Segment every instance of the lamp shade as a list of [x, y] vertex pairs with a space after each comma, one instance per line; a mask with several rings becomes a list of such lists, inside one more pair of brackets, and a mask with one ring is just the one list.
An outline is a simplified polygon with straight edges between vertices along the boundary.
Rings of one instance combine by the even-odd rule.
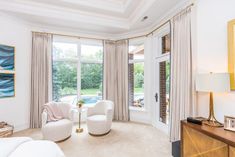
[[230, 90], [230, 77], [228, 73], [210, 73], [206, 74], [198, 74], [196, 78], [196, 89], [197, 91], [208, 92], [229, 92]]

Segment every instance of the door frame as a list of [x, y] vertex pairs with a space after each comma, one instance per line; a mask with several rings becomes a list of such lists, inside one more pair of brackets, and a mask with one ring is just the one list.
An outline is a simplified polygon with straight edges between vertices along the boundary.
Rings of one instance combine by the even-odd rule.
[[168, 135], [169, 135], [170, 125], [170, 119], [168, 125], [160, 121], [159, 117], [160, 113], [159, 94], [159, 86], [160, 88], [159, 79], [159, 63], [163, 61], [170, 60], [170, 53], [162, 54], [162, 48], [161, 44], [162, 44], [161, 38], [171, 32], [169, 23], [168, 25], [163, 26], [162, 28], [153, 35], [153, 39], [154, 45], [153, 43], [154, 57], [154, 91], [153, 95], [154, 97], [157, 92], [158, 94], [158, 102], [155, 101], [155, 97], [154, 99], [152, 115], [152, 125], [162, 131]]
[[161, 62], [165, 61], [170, 60], [170, 55], [168, 54], [163, 56], [162, 56], [155, 59], [155, 64], [154, 62], [155, 66], [154, 85], [154, 89], [155, 93], [158, 93], [158, 99], [157, 103], [155, 100], [154, 105], [154, 110], [153, 119], [154, 117], [153, 125], [157, 128], [161, 130], [167, 134], [169, 133], [169, 123], [168, 125], [160, 121], [160, 96], [159, 98], [160, 89], [159, 91], [160, 85], [159, 75], [160, 71], [160, 66], [159, 66]]

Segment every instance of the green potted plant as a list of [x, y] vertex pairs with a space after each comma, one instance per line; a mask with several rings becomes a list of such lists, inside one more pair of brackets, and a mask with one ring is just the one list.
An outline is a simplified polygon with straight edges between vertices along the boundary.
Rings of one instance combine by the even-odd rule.
[[77, 104], [77, 107], [81, 108], [85, 102], [85, 101], [81, 99], [77, 102], [76, 106]]

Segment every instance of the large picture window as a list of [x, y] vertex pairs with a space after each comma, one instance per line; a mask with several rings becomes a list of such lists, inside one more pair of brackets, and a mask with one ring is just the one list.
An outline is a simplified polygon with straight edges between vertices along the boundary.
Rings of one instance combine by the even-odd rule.
[[102, 99], [102, 92], [103, 68], [103, 49], [102, 45], [92, 45], [82, 44], [81, 47], [81, 97], [85, 102], [87, 104], [92, 104], [97, 102], [97, 101]]
[[77, 69], [78, 61], [77, 44], [71, 43], [54, 42], [53, 45], [53, 62], [52, 66], [53, 92], [53, 100], [56, 101], [60, 101], [75, 104], [77, 100]]
[[92, 41], [71, 41], [68, 39], [61, 41], [54, 40], [53, 45], [53, 65], [52, 69], [53, 89], [53, 101], [59, 101], [69, 103], [75, 105], [78, 100], [81, 99], [85, 101], [85, 105], [89, 105], [93, 104], [102, 99], [103, 62], [103, 47], [102, 42]]
[[144, 43], [141, 41], [142, 42], [132, 43], [130, 41], [129, 48], [129, 90], [129, 105], [132, 107], [144, 108]]

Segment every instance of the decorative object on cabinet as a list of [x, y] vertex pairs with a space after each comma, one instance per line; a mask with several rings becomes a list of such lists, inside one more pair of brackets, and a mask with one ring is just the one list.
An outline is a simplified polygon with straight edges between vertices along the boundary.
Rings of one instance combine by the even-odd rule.
[[223, 125], [223, 124], [217, 121], [214, 115], [214, 111], [213, 96], [213, 92], [228, 92], [230, 91], [230, 87], [229, 74], [227, 73], [209, 73], [207, 74], [201, 74], [197, 75], [196, 82], [196, 90], [199, 91], [204, 92], [208, 92], [210, 93], [209, 112], [209, 116], [207, 120], [202, 122], [204, 123], [211, 126], [218, 127], [222, 127]]
[[225, 116], [224, 119], [224, 129], [227, 130], [231, 131], [235, 131], [235, 117]]
[[0, 122], [0, 138], [7, 137], [11, 136], [13, 134], [14, 128], [14, 127], [10, 125], [5, 122]]
[[15, 96], [15, 49], [13, 46], [1, 45], [0, 43], [0, 98], [12, 97]]
[[202, 117], [188, 117], [187, 120], [187, 122], [194, 123], [195, 124], [202, 125], [203, 121], [208, 120], [206, 118]]
[[230, 74], [230, 82], [231, 90], [235, 90], [235, 19], [228, 22], [228, 71]]

